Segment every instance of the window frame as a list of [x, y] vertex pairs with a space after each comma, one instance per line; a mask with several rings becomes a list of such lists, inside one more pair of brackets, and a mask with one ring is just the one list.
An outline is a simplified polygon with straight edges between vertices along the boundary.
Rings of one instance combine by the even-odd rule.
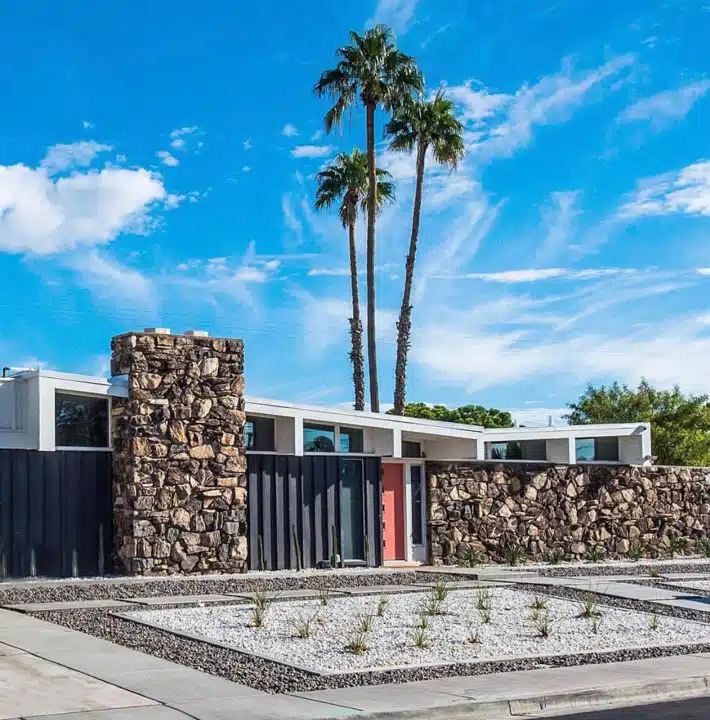
[[[302, 441], [302, 451], [304, 456], [313, 455], [339, 455], [347, 457], [352, 456], [356, 457], [361, 456], [371, 456], [373, 453], [365, 451], [365, 432], [366, 428], [355, 425], [349, 424], [330, 423], [326, 421], [304, 420], [302, 427], [305, 432], [306, 425], [333, 428], [334, 434], [334, 451], [314, 451], [305, 449], [305, 437]], [[362, 432], [363, 446], [363, 451], [352, 451], [344, 452], [340, 450], [340, 444], [341, 434], [343, 430], [358, 431]]]
[[[604, 465], [613, 464], [621, 464], [619, 459], [620, 455], [620, 436], [608, 435], [610, 436], [576, 437], [575, 438], [575, 463], [582, 464], [600, 464]], [[614, 460], [598, 459], [598, 439], [607, 440], [616, 440], [616, 459]], [[577, 442], [593, 442], [594, 452], [594, 458], [591, 460], [582, 460], [577, 457]]]
[[[112, 397], [107, 394], [100, 394], [64, 389], [60, 387], [54, 387], [52, 397], [53, 405], [52, 409], [53, 413], [52, 418], [53, 423], [54, 449], [58, 451], [76, 451], [85, 452], [89, 451], [108, 452], [113, 452], [113, 446]], [[61, 445], [57, 444], [57, 413], [56, 404], [58, 395], [81, 397], [97, 400], [105, 400], [107, 404], [107, 446], [83, 446]]]
[[[261, 415], [253, 415], [247, 414], [245, 422], [244, 439], [244, 446], [245, 452], [254, 453], [276, 453], [276, 429], [275, 418]], [[270, 436], [272, 441], [271, 445], [272, 445], [271, 449], [265, 450], [257, 448], [248, 448], [246, 440], [246, 423], [251, 423], [253, 430], [252, 434], [255, 440], [258, 440], [258, 434], [254, 422], [255, 421], [265, 421], [271, 423]]]

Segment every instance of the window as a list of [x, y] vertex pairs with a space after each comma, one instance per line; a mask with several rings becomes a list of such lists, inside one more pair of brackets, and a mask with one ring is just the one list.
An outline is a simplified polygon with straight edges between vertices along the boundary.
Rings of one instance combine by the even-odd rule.
[[424, 532], [422, 515], [423, 509], [423, 478], [421, 465], [410, 465], [411, 492], [411, 507], [412, 529], [412, 545], [420, 545], [424, 544]]
[[304, 452], [335, 452], [335, 427], [333, 426], [310, 423], [304, 423], [303, 430]]
[[343, 453], [363, 453], [363, 430], [361, 429], [342, 427], [339, 428], [339, 451]]
[[275, 451], [274, 420], [270, 418], [252, 417], [248, 416], [244, 427], [245, 439], [245, 446], [247, 450], [262, 451]]
[[599, 438], [590, 438], [576, 439], [575, 443], [576, 449], [576, 458], [578, 462], [618, 462], [619, 457], [618, 444], [618, 437], [601, 437]]
[[421, 444], [418, 442], [403, 440], [402, 443], [402, 456], [405, 458], [418, 458], [422, 457], [421, 450]]
[[340, 506], [342, 541], [342, 556], [344, 562], [365, 560], [365, 545], [364, 504], [363, 499], [364, 489], [362, 460], [340, 458]]
[[543, 440], [526, 440], [524, 441], [502, 443], [492, 443], [490, 446], [490, 458], [496, 460], [519, 460], [544, 461], [547, 459], [546, 448], [546, 442]]
[[107, 398], [100, 398], [56, 392], [55, 397], [55, 446], [60, 447], [108, 448], [109, 444], [109, 402]]

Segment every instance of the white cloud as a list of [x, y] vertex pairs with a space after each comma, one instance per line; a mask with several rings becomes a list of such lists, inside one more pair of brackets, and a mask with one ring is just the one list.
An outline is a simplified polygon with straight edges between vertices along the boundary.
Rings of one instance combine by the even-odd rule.
[[242, 172], [246, 173], [251, 172], [251, 167], [247, 165], [245, 165], [241, 167]]
[[699, 275], [704, 276], [710, 277], [710, 268], [698, 268], [696, 271]]
[[476, 123], [492, 116], [507, 105], [513, 96], [500, 93], [492, 93], [482, 86], [473, 88], [474, 80], [469, 80], [462, 85], [446, 87], [447, 97], [459, 106], [460, 114], [463, 121]]
[[282, 135], [289, 137], [293, 137], [298, 135], [299, 133], [298, 129], [291, 123], [284, 124], [282, 131]]
[[334, 150], [333, 146], [328, 145], [324, 146], [318, 145], [300, 145], [302, 146], [297, 146], [291, 150], [291, 155], [295, 158], [321, 158], [329, 156]]
[[164, 150], [156, 151], [156, 157], [158, 157], [165, 166], [173, 167], [179, 165], [179, 160], [169, 152]]
[[350, 269], [342, 267], [344, 268], [311, 268], [308, 272], [308, 276], [314, 277], [318, 276], [333, 277], [346, 277], [350, 276]]
[[249, 150], [252, 148], [252, 144], [251, 139], [247, 139], [242, 142], [244, 150]]
[[378, 24], [383, 24], [389, 26], [397, 33], [402, 34], [406, 33], [415, 22], [415, 11], [418, 4], [419, 0], [377, 0], [377, 4], [372, 18], [367, 21], [366, 26], [372, 26]]
[[93, 129], [96, 125], [92, 122], [87, 120], [82, 120], [82, 125], [84, 129]]
[[553, 261], [560, 255], [565, 253], [568, 248], [569, 240], [574, 230], [575, 220], [580, 213], [578, 206], [580, 191], [553, 192], [550, 197], [550, 204], [542, 211], [543, 223], [546, 230], [546, 236], [536, 255], [536, 262], [540, 264]]
[[129, 267], [110, 257], [105, 253], [92, 248], [89, 252], [75, 253], [66, 258], [64, 262], [69, 267], [81, 275], [81, 283], [100, 296], [122, 304], [134, 305], [139, 303], [144, 307], [155, 307], [155, 297], [152, 281], [138, 270]]
[[591, 92], [607, 80], [618, 76], [622, 71], [631, 67], [635, 61], [634, 55], [627, 54], [615, 58], [594, 69], [581, 73], [576, 72], [570, 60], [565, 61], [561, 71], [554, 75], [544, 77], [532, 86], [525, 85], [517, 91], [505, 106], [505, 120], [488, 128], [487, 132], [474, 132], [472, 148], [486, 158], [510, 157], [519, 149], [528, 145], [532, 141], [533, 128], [538, 125], [547, 125], [560, 123], [569, 119], [573, 112], [587, 100]]
[[102, 144], [92, 141], [81, 141], [71, 144], [58, 144], [49, 148], [46, 156], [41, 162], [41, 166], [51, 175], [75, 168], [86, 167], [90, 166], [96, 156], [100, 153], [113, 150], [112, 146]]
[[182, 149], [186, 143], [186, 137], [194, 134], [199, 131], [199, 126], [186, 126], [184, 127], [176, 129], [170, 132], [171, 146], [175, 149]]
[[507, 284], [530, 283], [559, 277], [565, 275], [568, 271], [558, 268], [550, 268], [548, 269], [534, 269], [512, 270], [490, 273], [471, 273], [457, 277], [467, 279], [478, 279], [486, 281]]
[[298, 244], [303, 243], [303, 225], [299, 218], [295, 214], [292, 203], [292, 195], [287, 193], [282, 196], [282, 209], [285, 227], [293, 234], [296, 236]]
[[699, 161], [675, 172], [671, 172], [640, 180], [637, 184], [635, 191], [628, 196], [617, 212], [616, 217], [621, 220], [630, 220], [641, 217], [679, 213], [710, 216], [710, 161]]
[[311, 141], [315, 142], [316, 141], [320, 139], [324, 135], [324, 131], [320, 129], [317, 129], [311, 136]]
[[710, 80], [703, 80], [686, 85], [676, 90], [662, 92], [647, 98], [642, 99], [629, 106], [617, 118], [618, 124], [624, 124], [648, 121], [653, 129], [660, 130], [668, 126], [673, 121], [682, 119], [688, 114], [696, 102], [702, 98], [710, 89]]
[[569, 412], [568, 408], [552, 407], [541, 407], [537, 408], [513, 409], [508, 410], [514, 420], [519, 426], [532, 427], [536, 427], [549, 426], [551, 417], [553, 426], [566, 425], [567, 423], [563, 416]]
[[51, 178], [43, 168], [35, 169], [20, 164], [12, 166], [0, 166], [0, 251], [40, 254], [55, 253], [82, 245], [106, 244], [122, 232], [145, 233], [156, 221], [152, 211], [164, 205], [168, 195], [161, 177], [144, 169], [131, 170], [122, 168], [108, 167], [100, 171], [76, 172], [68, 177]]

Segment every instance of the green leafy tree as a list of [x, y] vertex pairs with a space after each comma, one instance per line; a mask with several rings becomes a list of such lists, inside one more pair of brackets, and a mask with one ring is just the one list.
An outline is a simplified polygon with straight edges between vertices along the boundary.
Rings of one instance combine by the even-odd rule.
[[[353, 366], [354, 406], [355, 410], [364, 410], [365, 396], [364, 363], [362, 343], [362, 323], [360, 317], [356, 243], [356, 225], [359, 209], [365, 210], [368, 202], [369, 173], [366, 154], [355, 148], [351, 154], [342, 153], [337, 155], [333, 163], [317, 174], [318, 189], [316, 195], [315, 207], [320, 210], [330, 207], [339, 201], [339, 216], [343, 227], [348, 230], [352, 305], [352, 316], [350, 320], [351, 347], [350, 358]], [[387, 180], [389, 173], [378, 168], [376, 172], [377, 182], [376, 202], [378, 212], [384, 203], [394, 201], [394, 185]]]
[[[404, 416], [441, 421], [483, 426], [489, 428], [505, 428], [514, 426], [510, 413], [493, 408], [488, 408], [478, 405], [468, 405], [457, 408], [449, 408], [443, 405], [428, 405], [424, 403], [411, 403], [404, 406]], [[393, 408], [387, 414], [397, 414]]]
[[622, 423], [639, 422], [650, 423], [652, 430], [652, 447], [658, 463], [664, 465], [682, 465], [705, 466], [710, 465], [710, 403], [707, 395], [684, 395], [677, 386], [671, 390], [657, 390], [644, 379], [636, 389], [617, 383], [597, 388], [590, 385], [577, 402], [568, 404], [571, 413], [565, 416], [570, 424]]
[[334, 104], [324, 117], [327, 133], [342, 125], [343, 114], [360, 100], [366, 109], [367, 154], [369, 177], [367, 215], [366, 279], [367, 283], [367, 336], [370, 395], [370, 410], [379, 413], [379, 392], [376, 351], [375, 302], [376, 156], [375, 147], [375, 113], [379, 106], [390, 114], [403, 102], [404, 98], [424, 91], [421, 72], [415, 60], [397, 49], [392, 31], [387, 26], [377, 25], [361, 35], [351, 30], [350, 35], [351, 44], [337, 49], [336, 54], [339, 60], [335, 68], [324, 71], [314, 88], [316, 96], [329, 96]]
[[410, 242], [405, 268], [404, 290], [397, 327], [394, 403], [395, 414], [403, 415], [405, 406], [407, 356], [410, 345], [412, 305], [411, 301], [417, 245], [419, 234], [424, 176], [427, 153], [431, 149], [431, 155], [438, 164], [455, 171], [464, 154], [463, 125], [455, 116], [453, 103], [444, 97], [444, 93], [440, 90], [432, 100], [407, 99], [395, 112], [392, 119], [386, 127], [386, 134], [391, 137], [390, 149], [410, 153], [416, 149], [416, 179]]

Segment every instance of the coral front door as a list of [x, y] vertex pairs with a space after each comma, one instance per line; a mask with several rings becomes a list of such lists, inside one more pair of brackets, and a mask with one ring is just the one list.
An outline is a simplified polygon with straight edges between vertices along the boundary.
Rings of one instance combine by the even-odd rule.
[[400, 464], [393, 464], [385, 463], [383, 467], [383, 519], [384, 561], [401, 560], [406, 560], [405, 539], [404, 494], [404, 466]]

